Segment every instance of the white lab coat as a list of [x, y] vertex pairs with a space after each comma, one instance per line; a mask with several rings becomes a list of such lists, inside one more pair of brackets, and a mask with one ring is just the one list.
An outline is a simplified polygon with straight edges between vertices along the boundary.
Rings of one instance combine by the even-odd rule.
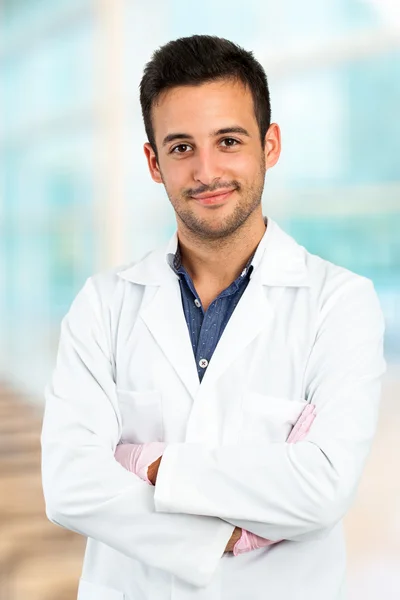
[[[176, 250], [176, 234], [167, 246], [131, 266], [89, 278], [63, 321], [57, 365], [47, 392], [42, 437], [42, 473], [47, 516], [51, 521], [88, 537], [78, 598], [82, 600], [340, 600], [344, 599], [345, 551], [342, 518], [352, 503], [377, 425], [381, 378], [385, 368], [382, 346], [384, 323], [372, 282], [307, 252], [269, 218], [267, 231], [256, 253], [252, 277], [221, 338], [200, 385], [183, 310], [178, 279], [166, 261], [166, 254]], [[119, 442], [168, 442], [154, 488], [116, 463], [113, 452]], [[223, 554], [235, 525], [280, 543], [241, 555]], [[312, 401], [318, 414], [305, 441], [295, 444], [284, 443], [303, 407]]]

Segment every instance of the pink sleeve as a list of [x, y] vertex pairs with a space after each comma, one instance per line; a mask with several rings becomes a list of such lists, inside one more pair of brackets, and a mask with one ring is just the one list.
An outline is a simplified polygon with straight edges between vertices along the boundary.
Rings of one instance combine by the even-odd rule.
[[122, 444], [118, 445], [115, 454], [116, 460], [126, 469], [135, 474], [148, 483], [151, 484], [151, 483], [147, 475], [148, 467], [163, 454], [167, 444], [162, 442], [151, 442], [153, 443], [139, 444]]
[[[291, 431], [287, 439], [287, 443], [295, 443], [303, 440], [306, 436], [316, 416], [315, 409], [315, 405], [308, 404], [304, 409]], [[236, 543], [233, 549], [233, 553], [236, 557], [239, 554], [277, 543], [282, 540], [278, 540], [274, 542], [260, 537], [253, 533], [242, 529], [242, 534], [240, 538]]]
[[234, 546], [233, 553], [236, 557], [239, 554], [247, 552], [256, 549], [267, 546], [277, 543], [260, 537], [253, 533], [243, 529], [241, 536]]
[[294, 426], [287, 439], [287, 443], [295, 443], [303, 440], [306, 436], [316, 416], [315, 405], [309, 404], [304, 408], [301, 414]]

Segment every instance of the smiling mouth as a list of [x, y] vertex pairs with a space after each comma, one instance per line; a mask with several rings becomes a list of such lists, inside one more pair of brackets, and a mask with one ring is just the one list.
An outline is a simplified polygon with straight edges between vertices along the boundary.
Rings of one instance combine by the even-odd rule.
[[196, 197], [192, 196], [192, 199], [204, 206], [220, 205], [226, 202], [235, 190], [230, 190], [222, 193], [218, 193], [204, 197]]

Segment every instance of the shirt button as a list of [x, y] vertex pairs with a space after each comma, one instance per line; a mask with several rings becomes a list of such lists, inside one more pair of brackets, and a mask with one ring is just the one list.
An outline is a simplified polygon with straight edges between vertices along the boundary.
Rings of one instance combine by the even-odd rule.
[[201, 359], [199, 362], [199, 366], [204, 369], [208, 366], [208, 361], [205, 359]]
[[200, 301], [196, 298], [194, 301], [195, 306], [199, 308], [201, 307], [201, 305]]
[[246, 275], [247, 271], [246, 267], [241, 273], [241, 275], [239, 276], [244, 277]]

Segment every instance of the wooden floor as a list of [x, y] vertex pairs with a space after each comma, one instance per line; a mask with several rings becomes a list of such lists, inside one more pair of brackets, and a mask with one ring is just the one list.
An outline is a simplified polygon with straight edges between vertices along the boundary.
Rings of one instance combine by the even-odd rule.
[[[0, 387], [0, 600], [76, 600], [77, 588], [83, 557], [84, 539], [51, 523], [46, 519], [40, 479], [40, 434], [42, 413]], [[349, 600], [400, 600], [400, 447], [398, 439], [400, 427], [400, 366], [393, 377], [385, 380], [378, 433], [354, 505], [345, 519], [348, 555]]]
[[41, 415], [36, 409], [13, 396], [9, 391], [2, 389], [0, 393], [0, 600], [76, 600], [77, 584], [80, 574], [84, 545], [84, 539], [49, 522], [45, 515], [40, 474], [40, 445]]
[[389, 368], [384, 379], [378, 429], [370, 455], [360, 483], [356, 499], [344, 521], [347, 541], [348, 565], [348, 600], [400, 600], [400, 445], [399, 441], [400, 421], [400, 365]]

